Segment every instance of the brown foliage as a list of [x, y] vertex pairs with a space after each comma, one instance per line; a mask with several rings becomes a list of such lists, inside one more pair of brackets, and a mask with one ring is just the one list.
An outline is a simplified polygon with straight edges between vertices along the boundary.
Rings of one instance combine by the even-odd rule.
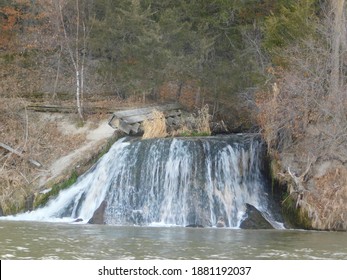
[[347, 168], [340, 166], [334, 169], [330, 169], [325, 175], [314, 179], [316, 187], [315, 192], [311, 192], [307, 194], [305, 205], [309, 215], [312, 219], [314, 228], [326, 229], [347, 230], [347, 203], [346, 205], [347, 197]]
[[178, 129], [177, 130], [172, 132], [172, 136], [181, 135], [187, 136], [192, 135], [201, 135], [206, 136], [211, 135], [211, 131], [210, 126], [211, 116], [209, 113], [209, 109], [208, 105], [205, 105], [204, 107], [198, 110], [195, 114], [191, 114], [183, 117], [180, 125]]
[[[347, 82], [344, 76], [332, 78], [332, 57], [333, 53], [326, 42], [331, 42], [335, 37], [328, 33], [330, 21], [321, 27], [323, 31], [319, 39], [305, 41], [300, 44], [288, 47], [285, 51], [285, 56], [291, 59], [286, 69], [276, 68], [270, 68], [273, 79], [271, 88], [257, 94], [257, 103], [259, 110], [258, 121], [260, 125], [270, 153], [280, 164], [282, 169], [280, 173], [286, 176], [292, 170], [291, 176], [293, 188], [289, 188], [290, 193], [296, 193], [300, 189], [298, 205], [309, 215], [315, 228], [324, 229], [347, 229], [346, 208], [346, 189], [345, 184], [347, 173], [343, 171], [347, 162], [347, 99], [346, 94]], [[318, 167], [327, 162], [334, 162], [329, 172], [322, 176], [317, 174]], [[308, 159], [312, 160], [312, 167], [305, 171]], [[347, 53], [345, 47], [341, 46], [341, 57]], [[338, 69], [343, 74], [343, 68]], [[338, 83], [333, 81], [338, 78]], [[334, 172], [337, 168], [340, 172]], [[294, 174], [306, 174], [302, 176]], [[294, 181], [300, 178], [300, 182]], [[325, 43], [321, 38], [325, 38]]]
[[25, 50], [41, 48], [46, 49], [52, 45], [47, 42], [50, 41], [55, 40], [54, 31], [54, 22], [53, 17], [52, 2], [47, 0], [30, 1], [26, 0], [13, 0], [14, 4], [0, 8], [0, 29], [1, 33], [0, 40], [0, 49], [8, 50], [10, 51], [19, 50], [23, 51]]
[[206, 105], [199, 110], [198, 111], [196, 118], [196, 124], [197, 130], [200, 134], [201, 133], [209, 135], [211, 134], [210, 123], [211, 119], [211, 115], [209, 113], [209, 107], [210, 106]]
[[0, 8], [0, 29], [1, 33], [0, 40], [0, 48], [6, 49], [11, 46], [17, 27], [16, 23], [20, 17], [21, 13], [12, 7], [8, 6]]
[[153, 110], [152, 114], [152, 118], [143, 122], [143, 125], [144, 133], [142, 138], [145, 139], [158, 138], [162, 138], [167, 136], [166, 126], [165, 115], [161, 112], [157, 110]]

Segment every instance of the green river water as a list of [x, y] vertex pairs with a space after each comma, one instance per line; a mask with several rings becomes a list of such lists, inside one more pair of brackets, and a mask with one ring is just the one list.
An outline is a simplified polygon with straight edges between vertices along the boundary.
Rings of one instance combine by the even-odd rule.
[[148, 259], [245, 259], [335, 259], [347, 259], [347, 232], [326, 232], [287, 230], [248, 230], [205, 228], [159, 227], [133, 227], [54, 223], [5, 221], [0, 221], [0, 259], [62, 259], [66, 260], [85, 259], [97, 260], [102, 259], [108, 260], [133, 259], [139, 260]]

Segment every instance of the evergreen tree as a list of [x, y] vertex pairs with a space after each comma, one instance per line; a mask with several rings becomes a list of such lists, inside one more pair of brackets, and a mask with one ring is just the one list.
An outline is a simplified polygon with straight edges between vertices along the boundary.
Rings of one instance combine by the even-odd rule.
[[96, 15], [93, 25], [94, 27], [91, 37], [90, 44], [93, 56], [102, 61], [101, 73], [117, 84], [114, 90], [119, 93], [123, 92], [140, 93], [147, 92], [154, 87], [161, 81], [163, 65], [165, 62], [164, 50], [161, 46], [161, 37], [158, 24], [151, 19], [152, 13], [149, 8], [143, 8], [138, 0], [130, 1], [117, 1], [117, 4], [110, 1], [95, 1]]

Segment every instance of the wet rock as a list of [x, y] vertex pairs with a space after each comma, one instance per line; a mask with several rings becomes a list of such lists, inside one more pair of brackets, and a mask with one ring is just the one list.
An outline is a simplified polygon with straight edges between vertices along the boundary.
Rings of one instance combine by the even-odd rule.
[[273, 229], [273, 226], [264, 218], [259, 210], [253, 206], [249, 204], [246, 204], [246, 212], [243, 220], [240, 225], [240, 228], [245, 229]]
[[220, 228], [225, 227], [225, 222], [223, 217], [219, 217], [217, 222], [216, 227]]
[[33, 206], [35, 198], [35, 196], [33, 193], [31, 194], [30, 195], [26, 197], [25, 204], [25, 211], [31, 211], [33, 210]]
[[74, 219], [73, 223], [82, 222], [84, 220], [81, 218], [79, 218], [75, 220]]
[[188, 224], [190, 225], [186, 225], [185, 227], [194, 228], [202, 228], [205, 226], [198, 224]]
[[92, 217], [88, 222], [90, 224], [105, 224], [104, 217], [104, 213], [107, 206], [107, 202], [105, 201], [103, 201], [94, 213]]
[[135, 225], [141, 225], [143, 224], [145, 220], [144, 218], [144, 214], [142, 210], [133, 210], [130, 218], [131, 222]]

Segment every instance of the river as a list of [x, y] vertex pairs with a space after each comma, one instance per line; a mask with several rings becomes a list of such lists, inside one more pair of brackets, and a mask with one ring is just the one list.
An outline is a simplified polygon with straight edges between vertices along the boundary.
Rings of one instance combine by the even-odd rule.
[[[347, 259], [347, 232], [324, 232], [289, 230], [284, 229], [281, 216], [271, 195], [270, 185], [265, 172], [264, 146], [258, 135], [248, 134], [216, 137], [173, 139], [156, 139], [144, 141], [122, 139], [116, 142], [107, 154], [103, 157], [71, 187], [61, 192], [44, 207], [14, 216], [0, 217], [0, 259], [89, 259], [94, 260], [195, 259]], [[251, 205], [260, 218], [276, 229], [264, 230], [258, 218], [256, 223], [250, 227], [259, 230], [243, 230], [239, 229], [245, 220], [255, 221], [253, 214], [247, 210], [247, 205]], [[225, 228], [215, 228], [219, 221], [223, 221]], [[200, 225], [204, 228], [186, 228], [187, 225]], [[82, 223], [71, 223], [78, 218]], [[88, 221], [100, 224], [87, 224]]]
[[13, 221], [0, 221], [0, 259], [62, 259], [66, 260], [85, 259], [97, 260], [102, 259], [109, 260], [134, 259], [138, 260], [149, 259], [206, 259], [264, 259], [347, 259], [347, 232], [328, 232], [285, 230], [248, 230], [209, 228], [157, 227], [121, 226], [57, 223]]

